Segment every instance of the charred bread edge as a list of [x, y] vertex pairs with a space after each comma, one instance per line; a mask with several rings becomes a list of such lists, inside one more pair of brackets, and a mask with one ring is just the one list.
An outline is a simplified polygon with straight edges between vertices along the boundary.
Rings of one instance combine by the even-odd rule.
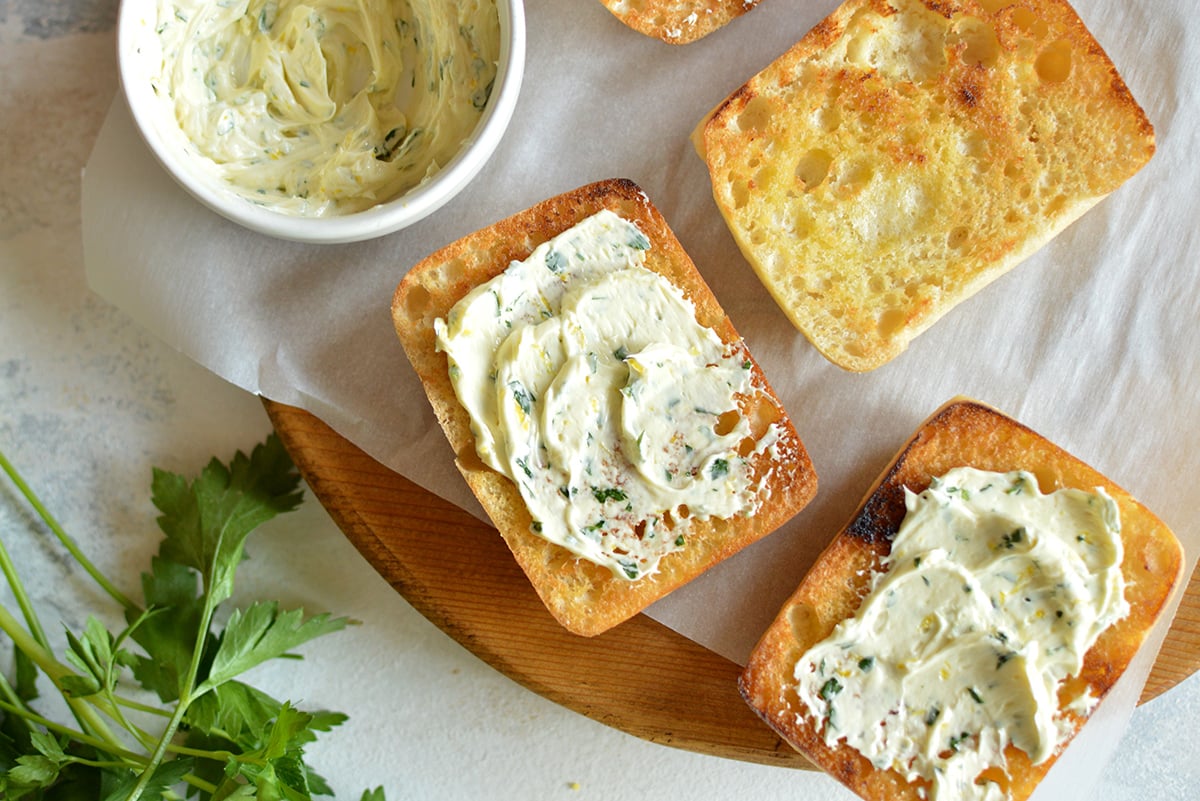
[[[1135, 511], [1167, 552], [1168, 569], [1162, 573], [1162, 587], [1143, 602], [1142, 607], [1106, 630], [1088, 652], [1077, 681], [1084, 682], [1098, 701], [1104, 698], [1127, 668], [1156, 625], [1174, 593], [1180, 589], [1184, 566], [1182, 548], [1169, 528], [1131, 495], [1098, 471], [1024, 424], [981, 402], [959, 395], [935, 411], [917, 429], [875, 481], [848, 523], [840, 530], [813, 565], [819, 565], [852, 538], [862, 550], [873, 554], [874, 570], [890, 550], [890, 545], [905, 515], [904, 486], [899, 477], [912, 454], [936, 426], [948, 418], [961, 414], [990, 416], [1000, 426], [1030, 437], [1063, 464], [1073, 465], [1094, 479], [1093, 486], [1103, 486], [1121, 507], [1124, 544], [1125, 514]], [[811, 642], [798, 647], [790, 616], [799, 603], [810, 598], [805, 592], [812, 570], [803, 579], [760, 640], [738, 680], [739, 693], [761, 719], [795, 749], [857, 793], [869, 782], [876, 797], [916, 797], [916, 787], [891, 770], [878, 770], [848, 745], [825, 747], [822, 737], [808, 726], [776, 722], [777, 715], [798, 713], [784, 698], [765, 699], [762, 707], [755, 702], [755, 693], [773, 689], [770, 668], [782, 668], [792, 652], [805, 650]], [[1011, 765], [1024, 772], [1013, 778], [1014, 799], [1027, 798], [1087, 720], [1068, 712], [1074, 722], [1060, 749], [1047, 761], [1034, 766], [1023, 752], [1010, 745], [1006, 752]], [[797, 734], [812, 735], [815, 756], [792, 740]], [[922, 483], [908, 485], [916, 493], [926, 488], [932, 476], [921, 470]], [[845, 758], [825, 764], [819, 758], [840, 752]], [[1036, 465], [1011, 465], [1010, 469], [1024, 468], [1036, 473]], [[849, 610], [852, 615], [861, 603], [862, 591]], [[773, 647], [776, 659], [771, 659], [761, 651]], [[1133, 568], [1122, 565], [1127, 579]], [[786, 691], [786, 683], [777, 689]]]

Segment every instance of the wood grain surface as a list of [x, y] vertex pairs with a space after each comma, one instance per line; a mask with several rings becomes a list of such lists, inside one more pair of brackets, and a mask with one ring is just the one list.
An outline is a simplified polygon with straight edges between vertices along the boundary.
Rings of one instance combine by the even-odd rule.
[[[812, 766], [763, 724], [742, 700], [735, 684], [740, 667], [642, 614], [595, 638], [582, 638], [563, 630], [543, 607], [495, 529], [376, 462], [313, 415], [290, 406], [264, 401], [270, 420], [315, 495], [359, 552], [415, 609], [482, 660], [531, 691], [607, 725], [652, 742], [743, 761], [808, 768]], [[1200, 668], [1200, 581], [1193, 575], [1141, 699], [1143, 703], [1171, 688]]]

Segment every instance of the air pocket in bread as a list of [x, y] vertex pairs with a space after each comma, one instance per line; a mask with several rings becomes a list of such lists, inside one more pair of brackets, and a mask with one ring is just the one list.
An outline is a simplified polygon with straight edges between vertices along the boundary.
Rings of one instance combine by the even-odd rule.
[[693, 137], [709, 168], [715, 200], [742, 252], [793, 324], [832, 362], [851, 371], [867, 371], [887, 363], [944, 314], [1026, 258], [1143, 167], [1155, 152], [1154, 130], [1110, 60], [1066, 0], [1038, 0], [1017, 3], [976, 0], [848, 0], [784, 54], [728, 97], [698, 128]]

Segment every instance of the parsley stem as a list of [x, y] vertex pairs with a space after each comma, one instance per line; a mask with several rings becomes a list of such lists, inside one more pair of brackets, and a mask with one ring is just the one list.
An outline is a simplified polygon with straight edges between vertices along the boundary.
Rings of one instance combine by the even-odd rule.
[[59, 680], [64, 676], [73, 673], [70, 669], [56, 660], [50, 651], [37, 641], [36, 637], [23, 629], [17, 619], [4, 607], [0, 605], [0, 629], [12, 639], [14, 646], [23, 652], [49, 677], [58, 685]]
[[[48, 649], [48, 640], [21, 580], [2, 540], [0, 540], [0, 566], [7, 580], [28, 627], [32, 635], [43, 647]], [[0, 460], [4, 457], [0, 453]]]
[[191, 701], [190, 697], [182, 695], [176, 705], [172, 715], [154, 750], [142, 771], [135, 786], [125, 801], [138, 801], [150, 780], [165, 756], [178, 728]]
[[[12, 638], [14, 645], [28, 657], [59, 686], [59, 679], [73, 672], [56, 660], [36, 612], [6, 548], [0, 539], [0, 566], [12, 591], [28, 627], [28, 633], [5, 608], [0, 607], [0, 627]], [[0, 466], [42, 518], [68, 549], [93, 576], [99, 575], [41, 503], [1, 450]], [[87, 728], [104, 738], [115, 742], [111, 731], [90, 705], [80, 699], [63, 695], [80, 726]]]
[[146, 767], [125, 801], [137, 801], [165, 756], [189, 706], [195, 698], [193, 694], [195, 688], [206, 637], [210, 629], [216, 605], [206, 576], [204, 601], [201, 616], [197, 630], [197, 640], [194, 646], [185, 677], [174, 709]]
[[[74, 674], [69, 668], [63, 665], [29, 633], [25, 631], [15, 617], [4, 607], [0, 605], [0, 629], [12, 639], [14, 646], [20, 650], [52, 680], [57, 688], [61, 689], [60, 681], [65, 676]], [[72, 697], [64, 693], [64, 697], [80, 725], [102, 738], [115, 743], [116, 741], [111, 731], [92, 705], [79, 698]]]
[[111, 583], [91, 562], [51, 514], [1, 451], [0, 452], [0, 466], [25, 498], [72, 556], [97, 583], [103, 589], [118, 603], [127, 610], [139, 611], [139, 607]]
[[128, 768], [130, 763], [140, 765], [146, 763], [146, 757], [127, 750], [114, 741], [94, 736], [68, 727], [41, 716], [26, 707], [16, 705], [0, 700], [0, 711], [15, 715], [29, 722], [42, 726], [48, 730], [64, 735], [77, 742], [121, 758]]
[[[64, 726], [41, 716], [26, 708], [0, 700], [0, 710], [13, 715], [27, 722], [39, 725], [50, 731], [63, 735], [80, 744], [89, 746], [118, 758], [120, 761], [110, 760], [104, 762], [73, 758], [74, 762], [100, 767], [119, 767], [128, 769], [132, 766], [140, 767], [149, 763], [146, 756], [127, 750], [119, 745]], [[205, 792], [212, 793], [217, 788], [212, 784], [192, 774], [186, 774], [183, 778], [187, 783]], [[171, 750], [190, 755], [209, 758], [222, 758], [229, 752], [210, 752], [197, 749], [186, 749], [182, 748], [171, 748]]]
[[[105, 666], [105, 673], [102, 685], [104, 698], [109, 702], [105, 712], [128, 732], [135, 736], [143, 747], [147, 747], [154, 741], [154, 737], [133, 724], [125, 717], [122, 707], [131, 708], [139, 708], [143, 711], [160, 713], [160, 710], [144, 705], [130, 701], [122, 703], [128, 699], [119, 699], [114, 690], [117, 678], [112, 674], [117, 665], [117, 661], [114, 657]], [[137, 619], [122, 631], [113, 642], [113, 651], [118, 653], [122, 644], [147, 617], [149, 613], [143, 612]]]
[[4, 674], [0, 671], [0, 692], [7, 701], [0, 699], [0, 708], [10, 707], [18, 713], [17, 718], [25, 725], [26, 729], [32, 731], [32, 727], [28, 719], [18, 712], [26, 708], [24, 703], [12, 686]]
[[139, 712], [160, 717], [169, 717], [170, 713], [162, 708], [142, 703], [126, 697], [113, 694], [110, 697], [112, 702], [117, 705]]

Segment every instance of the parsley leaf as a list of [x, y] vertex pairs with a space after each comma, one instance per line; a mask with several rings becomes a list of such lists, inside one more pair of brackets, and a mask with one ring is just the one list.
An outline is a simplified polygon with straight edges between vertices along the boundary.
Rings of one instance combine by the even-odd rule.
[[171, 788], [181, 782], [192, 768], [192, 760], [186, 756], [159, 763], [143, 782], [139, 782], [139, 775], [126, 773], [101, 796], [101, 801], [124, 801], [130, 797], [134, 790], [141, 783], [139, 799], [146, 800], [172, 799], [176, 797], [170, 793]]
[[[132, 630], [131, 638], [144, 649], [144, 654], [132, 657], [133, 673], [142, 686], [155, 692], [164, 703], [180, 698], [181, 683], [187, 672], [200, 632], [204, 607], [196, 572], [183, 565], [155, 556], [151, 562], [151, 571], [142, 575], [143, 592], [149, 611], [138, 613], [145, 620]], [[205, 636], [205, 651], [215, 644], [215, 636]], [[127, 622], [134, 623], [131, 613], [127, 612]]]
[[226, 626], [207, 679], [197, 689], [197, 693], [203, 693], [268, 660], [283, 656], [291, 649], [321, 635], [340, 630], [349, 622], [344, 618], [330, 619], [326, 613], [304, 621], [301, 609], [280, 613], [275, 602], [254, 603], [244, 614], [241, 610], [235, 611]]
[[128, 654], [119, 650], [113, 637], [94, 616], [88, 616], [82, 640], [68, 630], [66, 634], [68, 649], [65, 655], [66, 660], [80, 671], [79, 675], [64, 676], [60, 681], [60, 686], [70, 694], [80, 697], [85, 697], [104, 690], [111, 690], [115, 680], [115, 671], [118, 660], [128, 661]]
[[[128, 598], [92, 565], [45, 509], [1, 452], [0, 466], [71, 555], [124, 612], [126, 627], [113, 633], [95, 615], [88, 616], [82, 632], [66, 631], [66, 648], [61, 661], [54, 654], [11, 559], [0, 540], [0, 566], [25, 622], [0, 605], [0, 629], [13, 644], [13, 678], [0, 675], [0, 798], [17, 801], [57, 798], [108, 801], [151, 801], [184, 797], [205, 801], [252, 798], [309, 799], [314, 795], [333, 795], [328, 785], [305, 761], [305, 747], [347, 719], [338, 712], [300, 710], [238, 680], [239, 675], [272, 659], [295, 656], [291, 651], [317, 637], [340, 630], [352, 621], [323, 614], [305, 617], [303, 610], [281, 610], [275, 601], [258, 601], [232, 611], [222, 629], [214, 623], [219, 606], [232, 597], [237, 566], [243, 559], [247, 536], [260, 525], [300, 504], [299, 476], [281, 442], [273, 435], [246, 456], [239, 451], [227, 465], [213, 459], [194, 480], [154, 469], [150, 491], [164, 538], [142, 581], [143, 606]], [[78, 728], [49, 719], [33, 708], [39, 671], [59, 690]], [[162, 709], [119, 696], [129, 677], [159, 698]], [[127, 720], [126, 708], [162, 717], [160, 732], [151, 733]], [[364, 791], [363, 801], [384, 801], [382, 789]]]
[[162, 513], [157, 522], [166, 536], [158, 551], [161, 558], [197, 570], [204, 581], [206, 595], [212, 603], [220, 603], [231, 595], [236, 568], [242, 559], [245, 539], [257, 526], [299, 505], [302, 495], [297, 489], [300, 477], [291, 467], [290, 459], [278, 438], [272, 437], [253, 450], [249, 459], [239, 451], [228, 467], [213, 459], [194, 482], [189, 483], [182, 476], [155, 469], [152, 484], [152, 502]]

